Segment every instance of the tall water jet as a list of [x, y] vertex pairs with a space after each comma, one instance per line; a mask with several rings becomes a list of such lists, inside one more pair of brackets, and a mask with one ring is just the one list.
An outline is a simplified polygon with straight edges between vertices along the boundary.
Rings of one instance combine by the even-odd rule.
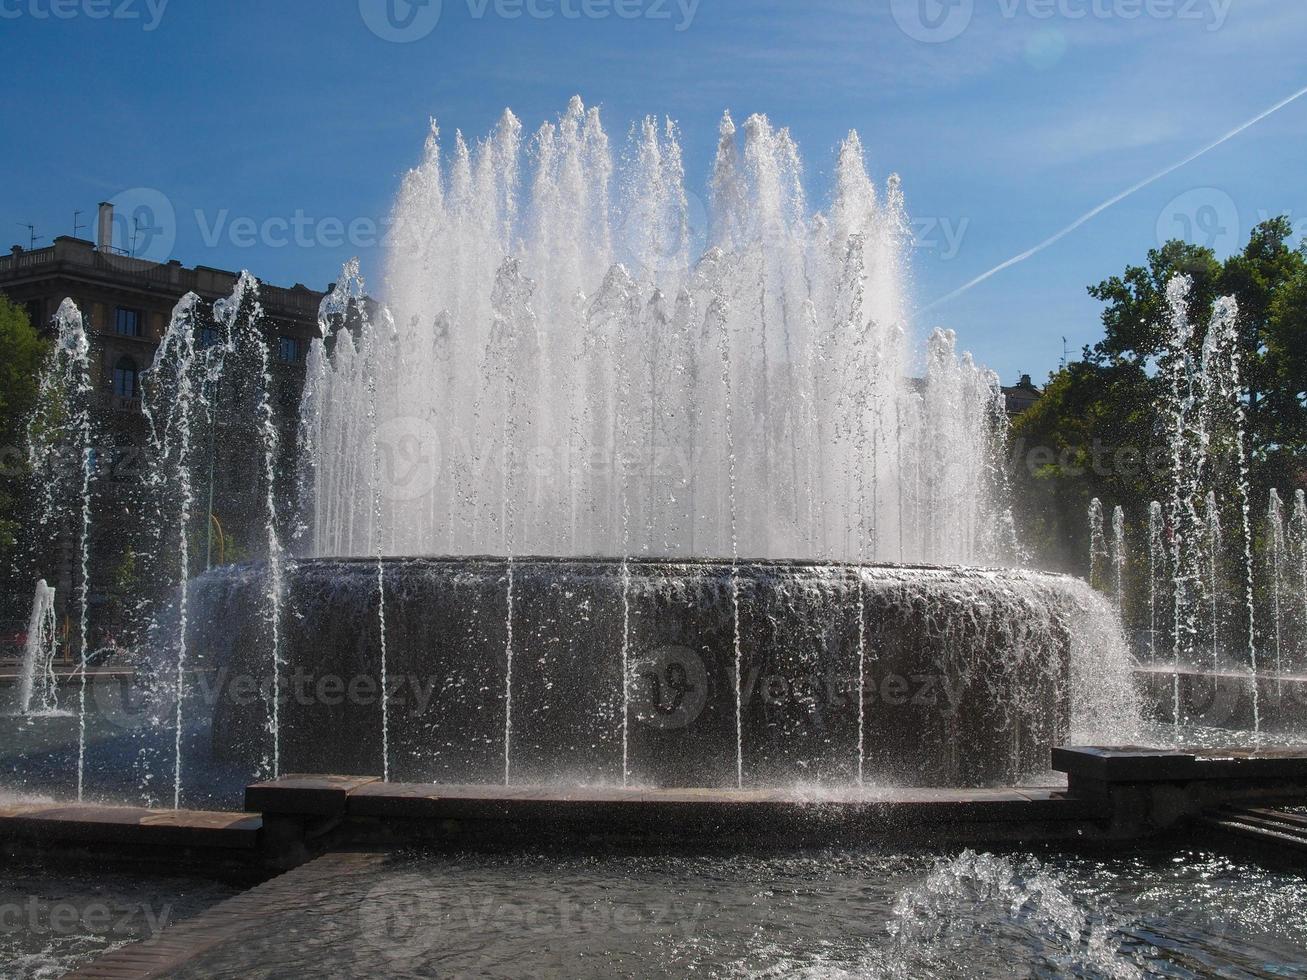
[[1109, 556], [1109, 548], [1106, 537], [1103, 506], [1101, 500], [1095, 496], [1090, 502], [1088, 509], [1089, 541], [1089, 583], [1096, 587], [1102, 587], [1102, 569]]
[[1149, 651], [1150, 663], [1156, 663], [1158, 626], [1157, 607], [1158, 602], [1157, 587], [1159, 571], [1165, 567], [1165, 520], [1162, 504], [1154, 499], [1149, 506], [1148, 532], [1149, 550], [1148, 566], [1149, 572], [1148, 603], [1149, 607]]
[[1307, 492], [1299, 488], [1295, 493], [1294, 507], [1291, 519], [1292, 536], [1296, 553], [1296, 574], [1298, 581], [1296, 587], [1298, 593], [1300, 606], [1299, 627], [1300, 648], [1299, 653], [1299, 667], [1307, 666]]
[[1189, 316], [1189, 295], [1192, 283], [1188, 276], [1177, 276], [1168, 283], [1167, 296], [1170, 313], [1168, 344], [1163, 361], [1169, 384], [1171, 487], [1169, 514], [1173, 600], [1173, 721], [1180, 724], [1180, 669], [1196, 662], [1197, 610], [1201, 585], [1201, 523], [1196, 506], [1207, 462], [1207, 439], [1202, 411], [1204, 379], [1200, 364], [1191, 351], [1195, 333]]
[[1202, 351], [1202, 374], [1206, 391], [1203, 402], [1204, 428], [1210, 453], [1231, 460], [1235, 466], [1243, 547], [1244, 589], [1248, 666], [1254, 678], [1251, 685], [1255, 733], [1260, 731], [1259, 687], [1255, 680], [1258, 670], [1255, 593], [1254, 535], [1252, 514], [1250, 469], [1246, 441], [1246, 414], [1242, 398], [1240, 339], [1238, 333], [1238, 307], [1233, 297], [1226, 296], [1216, 300]]
[[77, 580], [78, 733], [77, 800], [83, 799], [85, 779], [87, 670], [90, 626], [89, 590], [92, 519], [92, 485], [95, 474], [94, 388], [90, 375], [90, 347], [81, 312], [70, 298], [63, 300], [56, 315], [56, 342], [42, 371], [36, 407], [28, 426], [28, 460], [36, 485], [38, 534], [45, 539], [41, 547], [49, 547], [67, 533], [77, 542]]
[[[207, 416], [208, 410], [202, 404], [206, 374], [203, 357], [197, 357], [196, 341], [198, 296], [190, 292], [177, 304], [142, 387], [142, 411], [148, 425], [151, 454], [149, 480], [156, 503], [155, 528], [160, 538], [175, 529], [176, 542], [158, 542], [166, 551], [175, 548], [176, 568], [170, 578], [177, 583], [176, 631], [168, 641], [175, 644], [173, 808], [180, 808], [182, 785], [182, 753], [187, 657], [191, 517], [194, 502], [192, 428], [194, 420]], [[162, 639], [162, 626], [154, 634]]]
[[1118, 615], [1124, 617], [1124, 584], [1126, 559], [1125, 516], [1123, 507], [1117, 505], [1113, 510], [1112, 527], [1111, 556], [1114, 575], [1114, 590]]
[[251, 503], [251, 522], [260, 528], [267, 564], [264, 622], [266, 626], [267, 674], [267, 725], [271, 755], [263, 769], [275, 778], [280, 774], [280, 718], [283, 632], [282, 621], [284, 551], [281, 539], [277, 484], [277, 470], [280, 442], [273, 399], [273, 381], [258, 282], [249, 272], [241, 272], [231, 294], [213, 303], [213, 319], [227, 347], [223, 365], [224, 381], [250, 430], [253, 465], [252, 480], [255, 496]]
[[1221, 593], [1220, 557], [1223, 545], [1223, 533], [1217, 495], [1214, 490], [1208, 490], [1205, 502], [1205, 513], [1207, 561], [1208, 574], [1206, 583], [1209, 599], [1213, 671], [1219, 671], [1221, 666], [1220, 647], [1222, 634], [1220, 605]]
[[1272, 627], [1272, 638], [1276, 664], [1277, 685], [1282, 684], [1284, 670], [1283, 655], [1283, 622], [1282, 593], [1286, 567], [1286, 534], [1283, 502], [1277, 489], [1273, 487], [1269, 492], [1266, 522], [1268, 550], [1267, 560], [1268, 588], [1270, 599]]
[[22, 714], [47, 714], [57, 710], [57, 679], [54, 667], [58, 644], [55, 615], [55, 591], [42, 579], [37, 582], [27, 624], [27, 628], [18, 681], [18, 707]]

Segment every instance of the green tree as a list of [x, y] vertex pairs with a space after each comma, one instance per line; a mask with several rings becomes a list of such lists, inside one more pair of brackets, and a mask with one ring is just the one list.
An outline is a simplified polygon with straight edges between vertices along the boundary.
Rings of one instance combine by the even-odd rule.
[[25, 311], [0, 293], [0, 567], [7, 573], [14, 563], [17, 534], [22, 518], [22, 506], [25, 496], [26, 459], [25, 448], [27, 422], [36, 400], [40, 372], [48, 347], [29, 320]]
[[1211, 250], [1176, 240], [1148, 252], [1146, 261], [1087, 289], [1102, 304], [1103, 339], [1084, 352], [1083, 359], [1051, 377], [1044, 399], [1015, 422], [1013, 479], [1019, 513], [1028, 543], [1046, 564], [1083, 570], [1087, 551], [1086, 508], [1095, 495], [1109, 505], [1122, 503], [1143, 521], [1143, 504], [1167, 494], [1167, 379], [1158, 372], [1168, 347], [1170, 313], [1166, 298], [1167, 285], [1178, 273], [1191, 276], [1190, 314], [1196, 328], [1191, 354], [1198, 357], [1213, 303], [1220, 296], [1233, 295], [1238, 303], [1243, 392], [1254, 485], [1259, 488], [1301, 486], [1307, 461], [1307, 248], [1291, 249], [1292, 225], [1282, 216], [1257, 225], [1244, 249], [1220, 262]]
[[[1193, 280], [1189, 306], [1195, 326], [1194, 355], [1199, 353], [1214, 299], [1231, 294], [1239, 305], [1238, 323], [1248, 442], [1256, 484], [1288, 486], [1301, 463], [1303, 446], [1303, 391], [1307, 386], [1301, 354], [1305, 321], [1300, 290], [1307, 271], [1307, 252], [1288, 246], [1294, 230], [1289, 218], [1281, 216], [1254, 227], [1245, 249], [1218, 263], [1211, 250], [1175, 240], [1149, 252], [1146, 266], [1130, 266], [1121, 277], [1112, 277], [1088, 288], [1090, 295], [1106, 304], [1102, 317], [1106, 336], [1092, 349], [1091, 358], [1101, 365], [1123, 360], [1151, 368], [1166, 349], [1169, 315], [1165, 292], [1167, 283], [1177, 274], [1188, 274]], [[1153, 374], [1152, 384], [1161, 386]]]
[[1122, 276], [1114, 276], [1088, 288], [1089, 295], [1107, 305], [1101, 315], [1105, 331], [1104, 339], [1095, 345], [1087, 358], [1101, 364], [1124, 359], [1143, 366], [1160, 356], [1166, 346], [1169, 318], [1166, 290], [1171, 278], [1180, 274], [1189, 275], [1193, 281], [1191, 308], [1196, 311], [1207, 311], [1220, 293], [1221, 266], [1210, 249], [1175, 240], [1148, 252], [1146, 266], [1128, 266]]
[[1094, 496], [1110, 503], [1157, 497], [1166, 441], [1156, 429], [1155, 384], [1142, 365], [1126, 359], [1100, 365], [1087, 357], [1052, 375], [1040, 400], [1014, 422], [1011, 441], [1017, 516], [1025, 537], [1044, 566], [1082, 572], [1088, 550], [1087, 509]]

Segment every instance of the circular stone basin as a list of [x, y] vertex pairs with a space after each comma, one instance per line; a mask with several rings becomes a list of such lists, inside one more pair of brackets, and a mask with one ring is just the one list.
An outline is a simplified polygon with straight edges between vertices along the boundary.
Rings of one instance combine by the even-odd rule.
[[[629, 784], [674, 787], [849, 785], [859, 782], [919, 786], [1003, 785], [1048, 770], [1050, 748], [1065, 741], [1069, 729], [1073, 638], [1086, 632], [1086, 586], [1074, 579], [1025, 571], [803, 563], [523, 558], [400, 558], [383, 560], [315, 559], [284, 567], [276, 720], [280, 772], [382, 773], [384, 752], [391, 780], [473, 784], [520, 783]], [[219, 756], [259, 763], [272, 758], [272, 649], [265, 565], [218, 568], [191, 583], [190, 647], [198, 662], [214, 669], [213, 740]], [[381, 594], [384, 581], [384, 714]]]

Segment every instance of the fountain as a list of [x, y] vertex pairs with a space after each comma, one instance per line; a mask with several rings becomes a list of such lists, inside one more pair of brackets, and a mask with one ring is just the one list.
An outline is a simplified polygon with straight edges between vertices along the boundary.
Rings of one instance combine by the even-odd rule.
[[75, 653], [79, 660], [77, 706], [77, 797], [80, 802], [84, 791], [84, 768], [86, 744], [87, 673], [90, 633], [90, 563], [93, 501], [92, 484], [96, 469], [95, 446], [96, 428], [93, 416], [94, 388], [91, 379], [90, 346], [80, 311], [72, 301], [66, 298], [55, 315], [56, 341], [42, 372], [36, 406], [28, 428], [28, 455], [37, 495], [34, 551], [45, 561], [56, 539], [65, 534], [77, 542], [76, 593], [78, 611]]
[[[646, 119], [619, 166], [595, 111], [576, 101], [528, 142], [533, 173], [525, 177], [523, 128], [511, 112], [474, 148], [458, 133], [447, 156], [435, 130], [397, 197], [383, 305], [369, 296], [355, 260], [322, 304], [294, 427], [279, 418], [257, 282], [248, 274], [211, 307], [190, 294], [178, 304], [142, 389], [150, 452], [151, 595], [141, 598], [149, 645], [123, 741], [147, 801], [204, 793], [212, 772], [273, 779], [286, 771], [366, 771], [391, 779], [469, 783], [719, 787], [1009, 784], [1048, 773], [1050, 749], [1069, 740], [1128, 740], [1140, 715], [1118, 613], [1124, 605], [1125, 512], [1115, 508], [1109, 549], [1098, 508], [1095, 560], [1112, 561], [1116, 609], [1079, 580], [1015, 568], [1021, 562], [1003, 468], [1007, 421], [1000, 385], [939, 329], [913, 354], [902, 287], [908, 232], [899, 180], [871, 181], [856, 134], [840, 146], [829, 208], [808, 208], [794, 140], [763, 117], [722, 121], [706, 231], [696, 231], [673, 124]], [[194, 543], [211, 525], [217, 443], [241, 498], [225, 503], [248, 558], [216, 569]], [[90, 493], [83, 500], [80, 648], [85, 651]], [[79, 709], [79, 794], [85, 748], [86, 670]], [[64, 349], [76, 351], [76, 308], [66, 304]], [[279, 462], [293, 438], [299, 469]]]
[[[620, 174], [597, 112], [577, 100], [529, 141], [535, 173], [522, 179], [522, 126], [511, 113], [475, 148], [458, 133], [447, 157], [433, 126], [422, 163], [405, 178], [396, 203], [384, 307], [369, 300], [356, 263], [348, 265], [322, 309], [301, 404], [297, 555], [209, 572], [191, 584], [188, 648], [226, 677], [214, 714], [213, 743], [221, 755], [277, 770], [381, 771], [387, 778], [452, 782], [715, 786], [1008, 783], [1047, 770], [1048, 749], [1071, 736], [1127, 737], [1136, 716], [1127, 651], [1111, 607], [1074, 579], [1002, 568], [1019, 558], [1000, 465], [1007, 423], [996, 378], [958, 352], [953, 334], [936, 330], [926, 344], [923, 381], [913, 382], [902, 285], [907, 229], [898, 179], [880, 188], [868, 178], [856, 134], [841, 145], [829, 210], [808, 211], [793, 139], [761, 116], [721, 122], [706, 241], [695, 242], [675, 126], [651, 119], [636, 129]], [[239, 698], [234, 686], [252, 678], [281, 697]]]

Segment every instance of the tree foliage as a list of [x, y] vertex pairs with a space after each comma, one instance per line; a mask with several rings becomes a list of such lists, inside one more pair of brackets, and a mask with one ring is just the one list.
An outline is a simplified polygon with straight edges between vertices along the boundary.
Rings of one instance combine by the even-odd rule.
[[12, 566], [17, 534], [22, 517], [23, 483], [26, 473], [25, 441], [27, 421], [35, 403], [41, 367], [48, 347], [29, 320], [25, 311], [0, 293], [0, 567], [7, 571]]
[[1084, 351], [1083, 358], [1051, 376], [1044, 399], [1014, 422], [1014, 477], [1018, 509], [1031, 545], [1045, 563], [1081, 570], [1087, 549], [1086, 509], [1093, 496], [1141, 513], [1149, 500], [1164, 498], [1168, 484], [1166, 406], [1167, 382], [1157, 369], [1167, 350], [1170, 313], [1166, 298], [1167, 283], [1179, 273], [1191, 277], [1190, 312], [1195, 325], [1194, 356], [1199, 354], [1214, 301], [1229, 294], [1239, 303], [1238, 338], [1242, 363], [1242, 400], [1247, 416], [1248, 441], [1254, 486], [1287, 489], [1302, 485], [1307, 461], [1307, 246], [1291, 248], [1292, 224], [1282, 216], [1256, 226], [1245, 248], [1221, 262], [1210, 249], [1175, 240], [1147, 253], [1146, 261], [1087, 289], [1102, 304], [1103, 339]]

